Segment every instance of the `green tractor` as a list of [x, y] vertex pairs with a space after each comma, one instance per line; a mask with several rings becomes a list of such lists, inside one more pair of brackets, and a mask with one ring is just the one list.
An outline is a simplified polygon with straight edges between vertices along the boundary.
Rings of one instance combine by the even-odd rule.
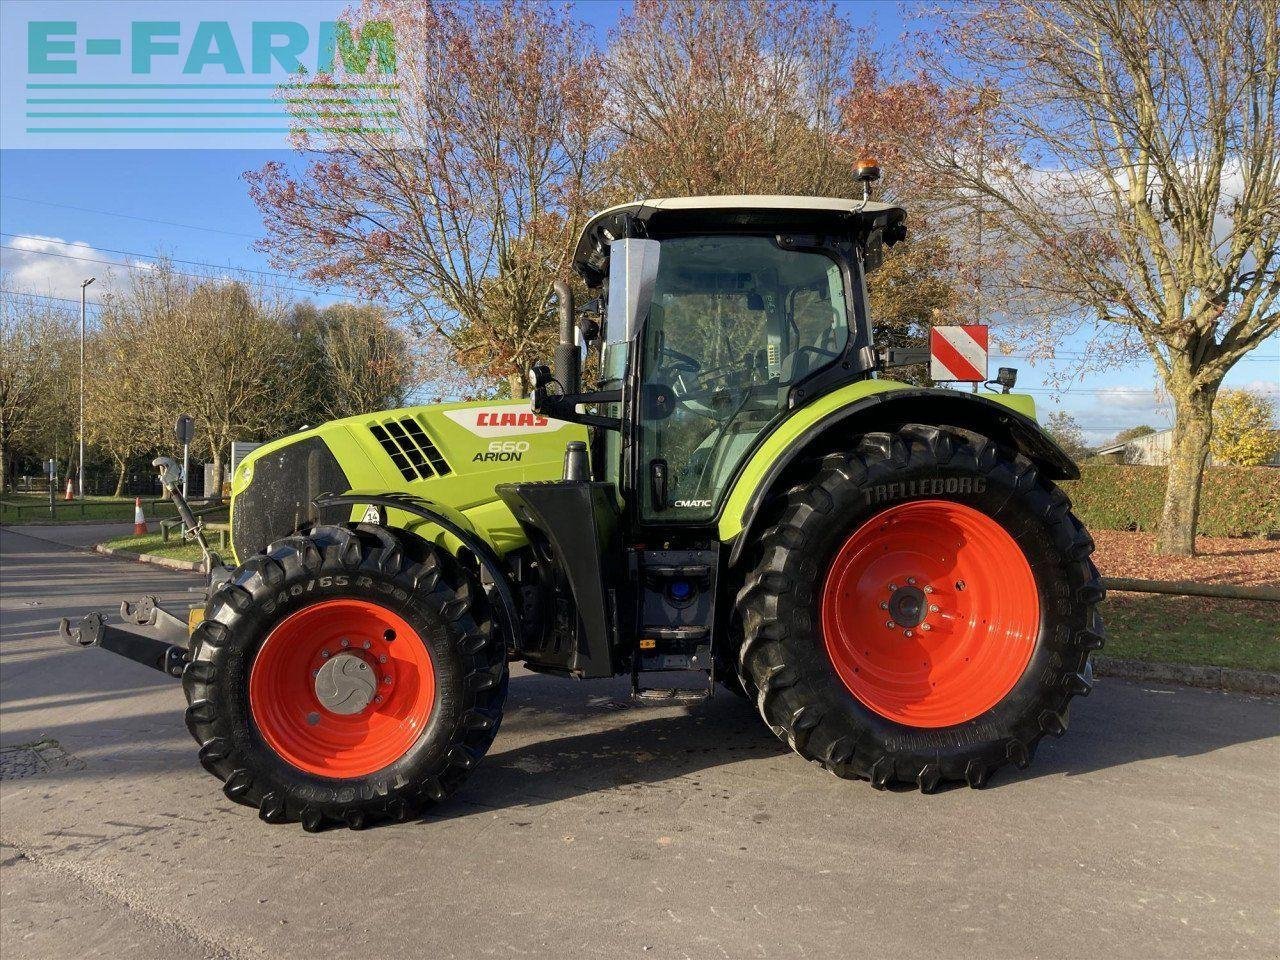
[[[561, 334], [553, 365], [532, 370], [532, 400], [442, 404], [369, 413], [298, 432], [258, 448], [232, 476], [231, 536], [237, 567], [214, 567], [207, 601], [185, 623], [150, 602], [122, 608], [135, 622], [182, 633], [170, 643], [107, 626], [93, 614], [67, 640], [112, 650], [181, 677], [200, 760], [230, 796], [270, 822], [300, 822], [308, 830], [408, 817], [454, 793], [491, 746], [502, 719], [511, 660], [538, 672], [587, 679], [629, 676], [635, 698], [662, 703], [710, 696], [719, 686], [747, 699], [793, 751], [842, 777], [932, 791], [952, 781], [979, 787], [1003, 764], [1027, 765], [1043, 735], [1064, 733], [1071, 698], [1090, 692], [1090, 654], [1104, 643], [1092, 542], [1056, 482], [1078, 476], [1073, 462], [1036, 424], [1031, 398], [1011, 393], [1013, 370], [986, 392], [920, 388], [882, 376], [887, 367], [921, 357], [875, 349], [864, 278], [906, 233], [903, 209], [864, 200], [750, 196], [644, 200], [602, 211], [584, 227], [572, 264], [595, 298], [578, 310], [566, 285], [558, 285]], [[161, 463], [166, 486], [176, 492], [172, 466]]]

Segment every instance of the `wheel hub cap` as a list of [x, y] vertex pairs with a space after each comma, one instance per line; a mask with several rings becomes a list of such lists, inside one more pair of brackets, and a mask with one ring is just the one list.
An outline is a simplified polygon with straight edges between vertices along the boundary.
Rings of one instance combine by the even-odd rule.
[[351, 715], [361, 712], [372, 702], [377, 693], [377, 684], [374, 673], [369, 664], [355, 654], [343, 653], [326, 660], [315, 679], [315, 693], [322, 706], [334, 714]]
[[892, 592], [889, 602], [889, 616], [896, 624], [906, 628], [916, 627], [924, 620], [926, 609], [926, 597], [922, 589], [914, 586], [900, 587]]

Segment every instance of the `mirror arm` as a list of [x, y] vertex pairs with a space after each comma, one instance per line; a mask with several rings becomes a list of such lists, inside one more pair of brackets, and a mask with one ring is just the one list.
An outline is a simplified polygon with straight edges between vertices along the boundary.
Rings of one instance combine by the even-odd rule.
[[533, 412], [559, 420], [608, 429], [621, 430], [621, 418], [581, 412], [577, 410], [579, 404], [621, 403], [622, 389], [551, 395], [546, 388], [552, 382], [551, 371], [544, 365], [538, 365], [531, 370], [532, 388], [530, 400]]
[[885, 348], [877, 352], [877, 368], [882, 369], [928, 364], [930, 360], [930, 350], [920, 348]]
[[580, 394], [545, 396], [541, 404], [535, 403], [533, 407], [534, 412], [543, 414], [559, 420], [607, 429], [622, 430], [621, 418], [581, 412], [577, 408], [579, 404], [621, 402], [621, 389]]

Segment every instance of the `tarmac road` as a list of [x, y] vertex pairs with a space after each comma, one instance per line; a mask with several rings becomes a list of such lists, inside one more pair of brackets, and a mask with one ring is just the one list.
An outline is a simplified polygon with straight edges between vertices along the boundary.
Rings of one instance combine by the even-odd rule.
[[954, 789], [936, 796], [886, 792], [838, 780], [785, 751], [744, 702], [725, 694], [693, 707], [632, 708], [623, 682], [576, 683], [515, 671], [506, 719], [493, 751], [452, 804], [421, 822], [312, 836], [295, 826], [270, 827], [227, 799], [196, 762], [176, 682], [103, 652], [61, 647], [53, 632], [58, 616], [114, 607], [121, 595], [157, 592], [180, 601], [195, 578], [72, 550], [121, 527], [29, 527], [0, 530], [0, 739], [7, 777], [0, 786], [0, 953], [8, 960], [42, 958], [605, 957], [613, 958], [1062, 957], [1275, 957], [1280, 943], [1280, 701], [1103, 679], [1075, 710], [1067, 737], [1045, 743], [1029, 771], [1005, 771], [985, 790]]

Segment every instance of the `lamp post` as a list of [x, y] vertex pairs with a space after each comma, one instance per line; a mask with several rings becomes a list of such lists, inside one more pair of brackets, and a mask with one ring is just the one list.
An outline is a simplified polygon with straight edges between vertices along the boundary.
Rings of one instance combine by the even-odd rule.
[[86, 291], [88, 286], [94, 282], [96, 278], [90, 277], [82, 282], [81, 289], [80, 322], [80, 385], [79, 408], [79, 471], [78, 476], [79, 486], [78, 490], [80, 499], [84, 502], [85, 496], [85, 345], [86, 323]]

